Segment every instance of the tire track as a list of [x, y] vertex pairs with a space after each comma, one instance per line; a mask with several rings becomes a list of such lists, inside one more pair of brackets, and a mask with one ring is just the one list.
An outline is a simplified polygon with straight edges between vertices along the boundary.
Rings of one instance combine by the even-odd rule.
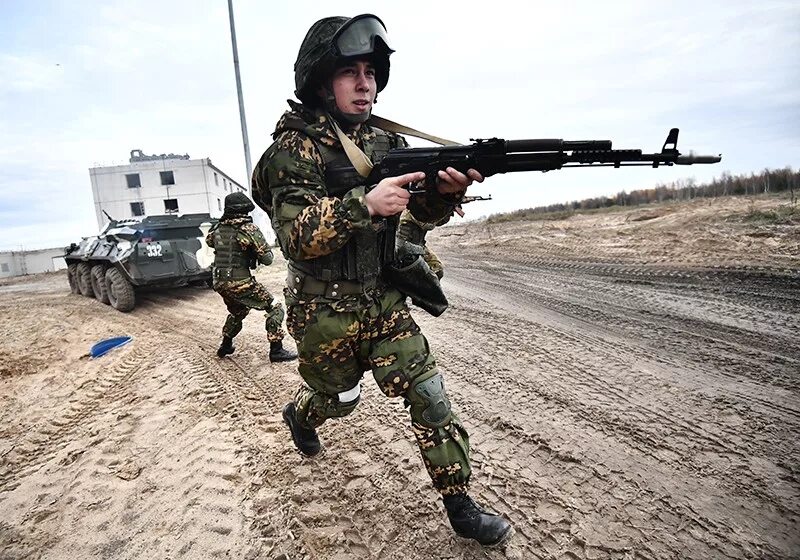
[[[478, 469], [491, 477], [487, 482], [477, 478], [487, 503], [503, 503], [515, 521], [515, 529], [529, 541], [538, 543], [555, 556], [569, 549], [576, 558], [592, 558], [603, 554], [604, 542], [619, 542], [612, 552], [623, 554], [648, 550], [654, 558], [678, 554], [685, 558], [705, 558], [723, 552], [725, 558], [748, 558], [750, 549], [756, 547], [766, 552], [765, 557], [779, 558], [781, 554], [756, 531], [743, 534], [716, 512], [716, 519], [687, 509], [680, 500], [703, 486], [671, 487], [658, 482], [671, 479], [672, 467], [659, 466], [658, 457], [651, 458], [648, 465], [646, 478], [625, 476], [630, 466], [603, 455], [603, 444], [586, 447], [580, 443], [598, 437], [612, 443], [615, 434], [603, 434], [599, 426], [584, 425], [585, 436], [557, 444], [539, 431], [552, 419], [566, 414], [549, 399], [527, 394], [524, 387], [491, 371], [473, 372], [473, 364], [459, 364], [456, 370], [446, 372], [452, 391], [451, 398], [469, 430]], [[651, 543], [645, 527], [657, 527], [680, 534], [679, 543]], [[588, 520], [600, 515], [604, 524], [592, 531], [596, 539], [581, 533]], [[535, 422], [518, 407], [528, 405], [543, 413]], [[614, 528], [625, 530], [625, 539], [613, 538]], [[664, 526], [664, 518], [674, 520], [672, 526]], [[568, 415], [580, 416], [570, 407]], [[560, 423], [575, 421], [565, 418]]]
[[13, 444], [11, 450], [2, 459], [0, 475], [0, 492], [7, 492], [17, 487], [23, 478], [49, 461], [66, 446], [78, 430], [82, 429], [90, 417], [102, 411], [102, 407], [120, 398], [130, 389], [130, 385], [134, 378], [142, 372], [150, 362], [152, 348], [144, 344], [128, 350], [127, 354], [86, 390], [72, 399], [68, 410], [56, 418], [51, 418], [40, 424], [25, 431]]

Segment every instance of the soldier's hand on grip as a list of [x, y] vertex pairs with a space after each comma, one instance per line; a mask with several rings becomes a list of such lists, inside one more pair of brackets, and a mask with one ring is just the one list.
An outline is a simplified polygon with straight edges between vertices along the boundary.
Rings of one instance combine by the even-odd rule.
[[386, 217], [401, 213], [406, 207], [411, 195], [404, 186], [410, 183], [424, 180], [425, 176], [424, 172], [415, 172], [393, 177], [388, 177], [382, 180], [371, 190], [365, 195], [365, 203], [369, 212], [370, 216], [381, 216]]

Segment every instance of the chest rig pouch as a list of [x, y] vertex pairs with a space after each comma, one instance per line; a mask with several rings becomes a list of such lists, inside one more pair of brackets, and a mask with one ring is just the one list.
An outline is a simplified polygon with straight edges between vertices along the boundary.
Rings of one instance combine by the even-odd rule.
[[[394, 216], [373, 221], [372, 227], [356, 231], [345, 245], [333, 253], [319, 257], [298, 262], [292, 260], [292, 266], [317, 279], [327, 282], [338, 280], [356, 281], [363, 283], [365, 288], [374, 286], [381, 274], [383, 266], [395, 260], [395, 243], [399, 217]], [[366, 179], [358, 174], [345, 153], [341, 148], [333, 148], [322, 143], [316, 143], [323, 159], [326, 189], [329, 196], [342, 198], [350, 189], [366, 185]], [[393, 146], [390, 136], [381, 130], [373, 129], [377, 136], [364, 146], [364, 151], [372, 161], [378, 161], [384, 157]]]
[[215, 256], [214, 265], [215, 269], [228, 270], [246, 271], [246, 276], [250, 275], [249, 269], [251, 264], [251, 256], [243, 251], [237, 239], [238, 228], [229, 224], [222, 223], [213, 231], [215, 250]]

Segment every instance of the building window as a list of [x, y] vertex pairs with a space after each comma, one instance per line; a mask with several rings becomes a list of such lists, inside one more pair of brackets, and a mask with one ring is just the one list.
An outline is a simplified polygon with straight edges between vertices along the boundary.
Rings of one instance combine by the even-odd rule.
[[6, 263], [0, 263], [0, 271], [5, 272], [9, 272], [9, 265]]
[[219, 198], [217, 199], [218, 205], [218, 210], [222, 211], [222, 204], [220, 199]]
[[160, 171], [161, 185], [174, 185], [175, 183], [173, 171]]
[[128, 188], [137, 188], [141, 187], [140, 176], [137, 172], [134, 174], [127, 174], [125, 175]]
[[177, 213], [179, 210], [178, 203], [178, 199], [164, 199], [164, 207], [165, 213]]
[[218, 176], [218, 175], [215, 171], [214, 175], [215, 185], [217, 186], [219, 185]]
[[141, 216], [145, 215], [144, 206], [143, 202], [131, 202], [130, 205], [132, 216], [136, 217], [137, 216]]

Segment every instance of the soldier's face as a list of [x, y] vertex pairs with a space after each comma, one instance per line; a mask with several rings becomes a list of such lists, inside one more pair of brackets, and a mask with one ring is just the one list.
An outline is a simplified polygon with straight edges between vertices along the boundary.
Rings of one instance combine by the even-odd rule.
[[355, 61], [347, 65], [337, 68], [332, 78], [332, 87], [337, 107], [342, 113], [351, 114], [361, 114], [370, 112], [376, 96], [377, 90], [375, 69], [371, 63], [364, 61]]

